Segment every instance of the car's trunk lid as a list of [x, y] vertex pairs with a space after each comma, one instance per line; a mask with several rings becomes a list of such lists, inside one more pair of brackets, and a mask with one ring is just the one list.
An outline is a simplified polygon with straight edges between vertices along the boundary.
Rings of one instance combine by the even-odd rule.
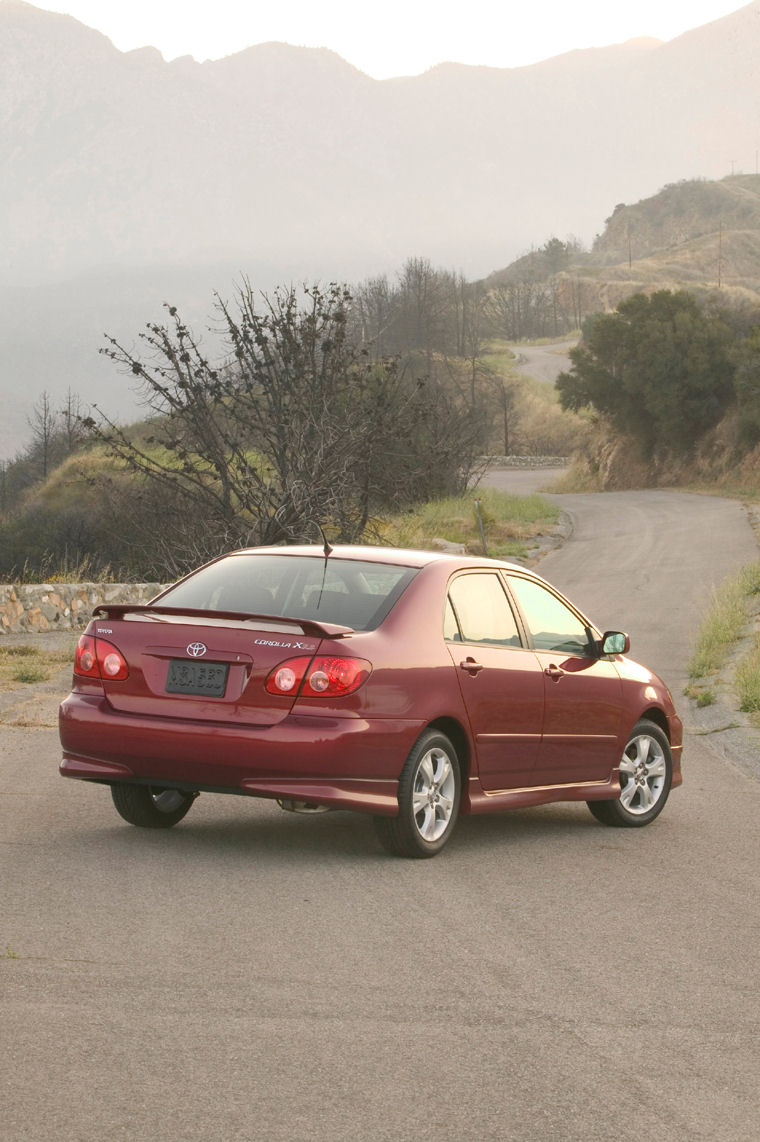
[[121, 712], [177, 719], [263, 725], [274, 725], [289, 714], [296, 696], [271, 694], [266, 689], [265, 682], [274, 668], [289, 658], [311, 656], [317, 652], [324, 637], [343, 637], [350, 629], [307, 621], [207, 612], [178, 611], [171, 608], [132, 607], [99, 607], [88, 633], [95, 638], [112, 643], [128, 661], [129, 677], [121, 680], [102, 679], [108, 703]]

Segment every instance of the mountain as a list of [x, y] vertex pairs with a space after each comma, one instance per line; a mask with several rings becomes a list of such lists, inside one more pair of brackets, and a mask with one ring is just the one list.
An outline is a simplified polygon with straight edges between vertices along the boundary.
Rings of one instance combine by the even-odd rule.
[[317, 276], [356, 279], [397, 269], [408, 256], [421, 254], [474, 277], [556, 234], [593, 239], [612, 203], [640, 198], [682, 177], [722, 178], [733, 167], [755, 169], [760, 91], [755, 72], [760, 45], [760, 1], [665, 44], [650, 39], [570, 53], [527, 68], [499, 69], [443, 64], [418, 77], [374, 81], [328, 50], [265, 43], [217, 61], [165, 60], [154, 48], [122, 53], [105, 37], [69, 17], [46, 12], [18, 0], [0, 0], [0, 392], [7, 413], [0, 437], [0, 456], [18, 443], [32, 402], [43, 388], [56, 395], [69, 387], [117, 412], [134, 406], [134, 394], [97, 353], [104, 330], [134, 339], [145, 321], [160, 318], [162, 301], [169, 300], [196, 322], [208, 315], [214, 288], [229, 295], [242, 272], [260, 287]]

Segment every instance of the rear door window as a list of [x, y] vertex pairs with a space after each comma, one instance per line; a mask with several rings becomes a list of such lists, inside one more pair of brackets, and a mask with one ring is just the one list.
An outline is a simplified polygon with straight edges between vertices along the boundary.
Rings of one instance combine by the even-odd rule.
[[474, 573], [459, 576], [451, 583], [444, 626], [444, 634], [447, 640], [507, 647], [518, 647], [522, 645], [517, 624], [499, 575], [494, 573]]

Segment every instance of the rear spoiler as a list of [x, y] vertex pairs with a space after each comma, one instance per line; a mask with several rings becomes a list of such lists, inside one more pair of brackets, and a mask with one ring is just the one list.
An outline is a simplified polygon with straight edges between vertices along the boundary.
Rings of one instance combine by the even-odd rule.
[[104, 617], [110, 619], [120, 619], [129, 614], [144, 614], [156, 616], [218, 618], [240, 621], [264, 621], [278, 623], [285, 623], [299, 626], [306, 636], [321, 638], [342, 638], [355, 633], [354, 628], [314, 620], [254, 613], [171, 607], [163, 606], [159, 604], [137, 604], [131, 605], [101, 604], [94, 609], [93, 617]]

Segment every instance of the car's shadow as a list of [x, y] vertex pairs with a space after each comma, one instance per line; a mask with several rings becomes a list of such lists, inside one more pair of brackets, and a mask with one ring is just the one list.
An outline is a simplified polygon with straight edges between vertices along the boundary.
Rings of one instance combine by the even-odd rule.
[[[379, 844], [369, 815], [344, 811], [307, 815], [286, 813], [267, 802], [248, 803], [246, 798], [207, 798], [205, 805], [200, 800], [183, 821], [169, 830], [136, 829], [115, 817], [111, 823], [99, 814], [86, 833], [90, 843], [107, 841], [109, 848], [132, 853], [141, 849], [157, 854], [182, 854], [183, 859], [204, 858], [210, 853], [229, 861], [275, 861], [354, 860], [384, 863], [392, 859]], [[589, 833], [609, 839], [611, 832], [595, 822], [583, 804], [556, 804], [489, 815], [461, 817], [450, 842], [436, 861], [476, 856], [485, 858], [505, 847], [541, 845], [542, 849], [556, 847], [566, 853], [568, 845], [589, 843]], [[85, 839], [81, 831], [77, 831], [79, 842]]]

